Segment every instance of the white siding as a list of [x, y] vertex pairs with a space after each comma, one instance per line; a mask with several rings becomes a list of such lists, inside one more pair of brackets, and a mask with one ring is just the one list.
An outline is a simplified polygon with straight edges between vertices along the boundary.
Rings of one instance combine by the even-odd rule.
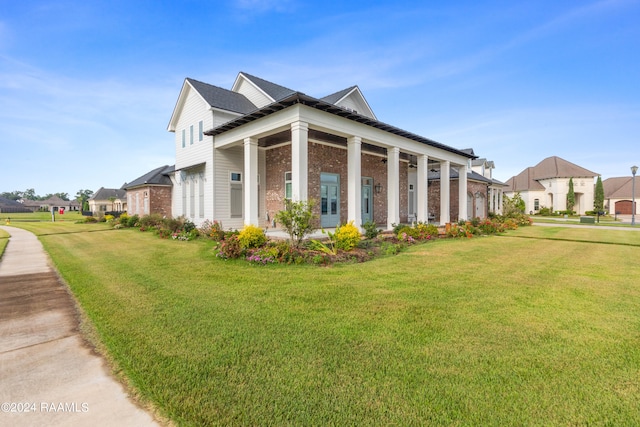
[[222, 225], [225, 229], [241, 229], [243, 226], [243, 218], [231, 218], [230, 211], [231, 211], [230, 200], [230, 172], [241, 172], [243, 181], [243, 192], [245, 183], [243, 154], [243, 147], [236, 146], [226, 149], [216, 150], [215, 157], [215, 180], [216, 184], [215, 188], [216, 198], [216, 202], [214, 208], [214, 219], [221, 221]]
[[[176, 122], [175, 140], [176, 156], [176, 171], [174, 181], [172, 206], [174, 216], [182, 216], [189, 217], [193, 215], [194, 224], [199, 225], [206, 219], [214, 220], [213, 208], [213, 138], [205, 135], [203, 141], [199, 141], [198, 135], [199, 121], [203, 121], [203, 127], [205, 131], [214, 127], [214, 117], [207, 103], [187, 84], [185, 88], [187, 92], [184, 104], [180, 110]], [[200, 218], [200, 198], [196, 196], [194, 212], [190, 212], [190, 195], [189, 191], [192, 179], [196, 185], [200, 179], [204, 179], [204, 218]], [[182, 129], [186, 129], [187, 145], [182, 147]], [[192, 125], [194, 129], [194, 143], [190, 145], [189, 133]], [[183, 211], [183, 191], [187, 196], [187, 211]], [[188, 168], [201, 163], [205, 163], [205, 165], [196, 169]], [[200, 188], [199, 184], [194, 188]]]
[[236, 88], [236, 92], [243, 94], [247, 98], [255, 105], [260, 108], [270, 104], [274, 101], [270, 97], [266, 96], [263, 92], [258, 89], [252, 84], [248, 82], [243, 78], [239, 83], [238, 87]]

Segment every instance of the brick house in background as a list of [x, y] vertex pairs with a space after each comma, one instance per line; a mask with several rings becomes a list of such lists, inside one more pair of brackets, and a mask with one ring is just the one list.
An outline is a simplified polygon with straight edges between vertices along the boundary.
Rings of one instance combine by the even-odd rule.
[[172, 217], [172, 182], [170, 177], [174, 172], [174, 166], [169, 166], [165, 165], [157, 168], [145, 174], [129, 183], [125, 183], [121, 189], [126, 190], [127, 208], [128, 215], [140, 215], [159, 214], [163, 216]]
[[[353, 220], [357, 227], [369, 220], [387, 227], [413, 219], [420, 221], [436, 218], [442, 223], [473, 216], [468, 203], [458, 203], [458, 199], [467, 200], [477, 194], [486, 196], [489, 183], [479, 177], [480, 187], [467, 186], [472, 173], [470, 161], [477, 157], [471, 152], [457, 149], [378, 121], [358, 87], [353, 86], [319, 99], [241, 72], [229, 90], [187, 78], [184, 82], [168, 126], [168, 131], [175, 133], [176, 165], [171, 178], [173, 182], [172, 211], [175, 216], [183, 215], [198, 224], [207, 219], [220, 220], [225, 228], [240, 228], [247, 223], [267, 227], [274, 215], [283, 208], [285, 198], [316, 201], [315, 211], [322, 227], [332, 227]], [[440, 197], [436, 206], [430, 198], [429, 185], [437, 185]], [[431, 170], [441, 171], [437, 184], [429, 183]]]
[[126, 191], [122, 189], [111, 189], [102, 187], [94, 193], [88, 200], [89, 208], [92, 213], [93, 214], [109, 212], [122, 212], [127, 210], [126, 201]]

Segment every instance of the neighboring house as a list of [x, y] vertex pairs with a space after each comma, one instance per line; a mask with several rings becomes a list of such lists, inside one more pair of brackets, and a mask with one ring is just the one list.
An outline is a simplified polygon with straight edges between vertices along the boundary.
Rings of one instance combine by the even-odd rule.
[[[602, 182], [604, 191], [604, 205], [605, 210], [612, 214], [631, 215], [633, 212], [632, 207], [633, 199], [632, 195], [633, 187], [633, 177], [616, 177], [612, 178], [608, 178]], [[640, 199], [640, 181], [637, 181], [635, 187], [635, 195], [636, 205], [635, 214], [638, 214], [637, 204]]]
[[23, 206], [33, 212], [38, 211], [50, 211], [53, 209], [54, 212], [59, 212], [61, 208], [65, 211], [78, 211], [80, 207], [79, 203], [75, 200], [70, 201], [66, 201], [57, 196], [53, 196], [49, 198], [44, 200], [36, 200], [22, 199], [20, 202]]
[[502, 214], [503, 200], [503, 194], [508, 185], [492, 177], [492, 172], [495, 167], [495, 163], [484, 158], [480, 158], [472, 160], [471, 169], [478, 174], [490, 180], [487, 193], [488, 205], [488, 212], [501, 215]]
[[518, 191], [525, 203], [525, 211], [532, 214], [537, 213], [541, 208], [545, 207], [555, 211], [567, 211], [566, 199], [569, 189], [569, 180], [573, 178], [575, 201], [574, 209], [579, 215], [594, 209], [594, 178], [599, 175], [556, 156], [552, 156], [543, 160], [535, 166], [526, 169], [516, 176], [510, 178], [506, 183], [505, 195], [512, 198]]
[[129, 183], [124, 184], [122, 188], [126, 191], [127, 205], [127, 213], [130, 215], [140, 215], [159, 214], [163, 216], [172, 217], [172, 182], [170, 177], [175, 171], [174, 166], [170, 166], [164, 165], [149, 172]]
[[[322, 227], [334, 227], [352, 220], [358, 226], [369, 220], [390, 228], [395, 224], [409, 221], [411, 209], [417, 221], [427, 221], [431, 210], [436, 209], [429, 199], [427, 188], [429, 172], [431, 168], [446, 171], [439, 182], [441, 198], [435, 213], [441, 223], [473, 216], [466, 203], [458, 204], [457, 199], [467, 199], [469, 162], [474, 155], [379, 121], [356, 85], [322, 98], [315, 98], [245, 73], [240, 72], [230, 91], [188, 78], [184, 82], [167, 129], [175, 134], [176, 161], [173, 179], [173, 215], [191, 218], [197, 225], [208, 219], [220, 220], [225, 228], [240, 228], [246, 224], [268, 226], [276, 213], [284, 208], [285, 198], [300, 201], [313, 199], [317, 202], [314, 208]], [[451, 171], [464, 176], [452, 196]]]
[[94, 214], [102, 212], [102, 213], [109, 212], [122, 212], [127, 210], [126, 201], [126, 191], [123, 189], [110, 189], [102, 187], [94, 193], [88, 200], [90, 211]]
[[26, 213], [33, 212], [32, 210], [26, 207], [20, 202], [5, 198], [0, 197], [0, 214], [15, 213]]

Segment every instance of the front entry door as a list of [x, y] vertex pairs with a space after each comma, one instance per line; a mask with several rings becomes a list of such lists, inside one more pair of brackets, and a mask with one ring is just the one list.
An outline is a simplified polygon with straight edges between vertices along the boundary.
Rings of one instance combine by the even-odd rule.
[[320, 196], [321, 200], [321, 227], [338, 227], [340, 220], [340, 206], [339, 175], [321, 173], [321, 192]]
[[373, 179], [371, 178], [362, 178], [361, 197], [361, 218], [362, 224], [365, 224], [366, 222], [373, 221], [373, 205], [372, 207], [373, 197], [372, 189]]

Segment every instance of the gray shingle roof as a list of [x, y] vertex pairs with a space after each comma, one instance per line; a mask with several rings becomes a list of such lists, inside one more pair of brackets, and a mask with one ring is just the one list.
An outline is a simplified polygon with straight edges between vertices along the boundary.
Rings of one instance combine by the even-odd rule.
[[258, 108], [247, 99], [244, 95], [225, 89], [189, 78], [185, 79], [192, 85], [210, 106], [243, 114], [246, 114]]
[[112, 197], [119, 199], [124, 199], [126, 196], [126, 191], [122, 189], [110, 189], [102, 187], [94, 193], [88, 200], [107, 200]]
[[322, 98], [321, 99], [321, 100], [335, 105], [335, 103], [341, 99], [346, 95], [357, 87], [356, 85], [350, 87], [329, 95]]
[[290, 89], [268, 81], [255, 76], [249, 74], [245, 72], [241, 72], [242, 76], [243, 75], [276, 101], [279, 101], [297, 92]]
[[122, 188], [126, 190], [129, 189], [140, 186], [154, 185], [167, 186], [171, 186], [172, 184], [169, 174], [175, 171], [175, 167], [166, 165], [157, 168], [137, 178], [129, 183], [125, 183]]
[[[492, 180], [481, 175], [473, 171], [468, 174], [467, 179], [482, 182], [489, 184], [491, 184]], [[431, 170], [431, 168], [428, 172], [428, 180], [440, 180], [440, 170], [438, 169]], [[459, 179], [459, 174], [457, 170], [451, 167], [449, 174], [451, 179]]]

